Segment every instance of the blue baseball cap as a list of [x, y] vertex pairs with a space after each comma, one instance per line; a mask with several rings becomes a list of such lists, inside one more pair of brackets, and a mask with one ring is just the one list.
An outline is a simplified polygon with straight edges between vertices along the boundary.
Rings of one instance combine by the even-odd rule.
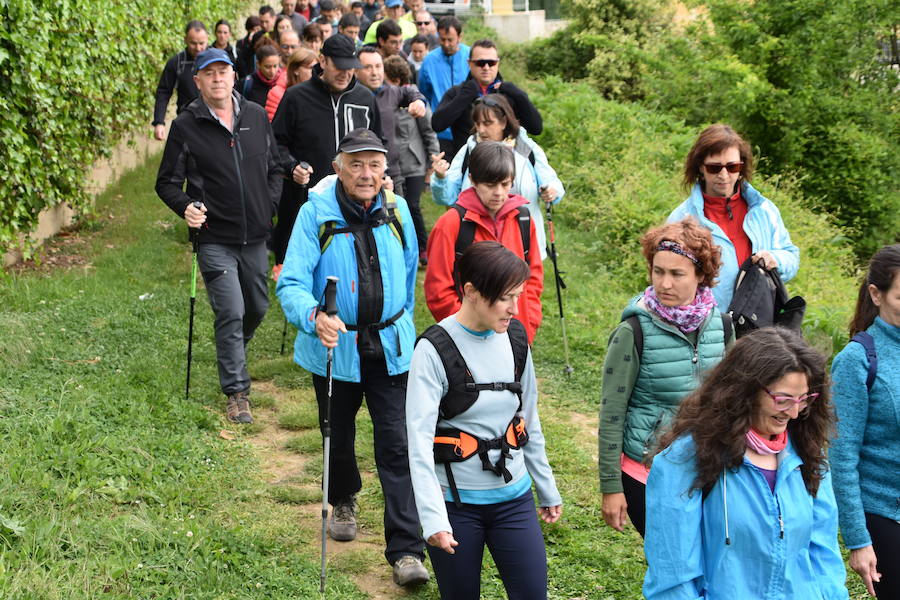
[[193, 71], [195, 75], [204, 68], [216, 62], [223, 62], [233, 67], [234, 66], [228, 54], [223, 50], [215, 48], [208, 48], [197, 55], [194, 61], [194, 66]]
[[398, 7], [402, 5], [402, 0], [385, 0], [385, 7], [389, 8], [393, 8]]

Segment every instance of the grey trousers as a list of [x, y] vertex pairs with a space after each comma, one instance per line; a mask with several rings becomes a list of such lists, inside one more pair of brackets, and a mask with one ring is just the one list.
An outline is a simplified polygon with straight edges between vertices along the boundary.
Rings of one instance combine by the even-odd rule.
[[268, 259], [265, 241], [246, 246], [206, 243], [199, 246], [198, 263], [205, 283], [210, 304], [215, 315], [215, 333], [218, 373], [222, 391], [227, 395], [250, 390], [250, 378], [246, 365], [246, 347], [268, 309], [268, 288], [267, 283]]

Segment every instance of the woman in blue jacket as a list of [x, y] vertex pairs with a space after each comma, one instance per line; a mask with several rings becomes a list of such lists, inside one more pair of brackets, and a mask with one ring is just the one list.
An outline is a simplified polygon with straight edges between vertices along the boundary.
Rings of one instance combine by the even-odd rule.
[[777, 268], [782, 280], [786, 282], [795, 276], [799, 267], [799, 250], [792, 242], [777, 207], [749, 184], [753, 170], [753, 157], [749, 143], [727, 125], [715, 124], [705, 129], [696, 140], [686, 159], [683, 184], [690, 189], [690, 196], [670, 214], [669, 221], [677, 221], [691, 215], [712, 232], [713, 238], [722, 249], [723, 264], [718, 285], [713, 291], [720, 310], [727, 310], [731, 302], [735, 283], [742, 263], [749, 258], [769, 269]]
[[882, 249], [872, 257], [867, 275], [860, 288], [855, 314], [850, 326], [852, 341], [834, 359], [832, 369], [834, 384], [833, 391], [838, 419], [838, 436], [833, 440], [829, 456], [833, 469], [843, 540], [850, 552], [850, 566], [861, 576], [870, 594], [879, 598], [900, 598], [900, 442], [900, 243]]
[[566, 193], [555, 171], [550, 165], [543, 149], [529, 137], [525, 129], [521, 127], [509, 102], [500, 94], [488, 94], [476, 100], [472, 109], [473, 133], [454, 157], [444, 157], [443, 153], [432, 157], [434, 172], [430, 181], [433, 201], [446, 207], [455, 204], [461, 192], [472, 186], [468, 171], [468, 160], [477, 142], [492, 141], [505, 143], [514, 150], [515, 162], [515, 175], [511, 192], [527, 199], [529, 212], [534, 223], [542, 261], [547, 257], [547, 247], [542, 210], [544, 203], [559, 203]]
[[705, 599], [830, 600], [847, 599], [846, 575], [837, 540], [837, 508], [824, 452], [833, 424], [824, 358], [790, 330], [764, 327], [738, 340], [723, 360], [709, 374], [702, 386], [682, 403], [671, 430], [660, 441], [661, 452], [653, 459], [647, 486], [647, 523], [645, 550], [648, 566], [643, 589], [646, 599]]

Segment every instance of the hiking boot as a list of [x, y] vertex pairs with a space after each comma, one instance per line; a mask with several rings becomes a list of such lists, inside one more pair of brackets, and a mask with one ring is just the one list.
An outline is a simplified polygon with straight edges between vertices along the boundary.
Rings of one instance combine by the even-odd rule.
[[250, 410], [249, 394], [245, 391], [229, 395], [227, 401], [226, 414], [229, 421], [242, 424], [251, 424], [253, 420]]
[[327, 530], [330, 537], [336, 541], [350, 541], [356, 538], [357, 530], [357, 526], [355, 516], [355, 499], [352, 495], [350, 498], [338, 502], [333, 505], [332, 514], [329, 520]]
[[397, 585], [404, 586], [417, 586], [428, 582], [430, 578], [429, 574], [421, 560], [416, 557], [409, 555], [404, 555], [393, 564], [393, 580]]

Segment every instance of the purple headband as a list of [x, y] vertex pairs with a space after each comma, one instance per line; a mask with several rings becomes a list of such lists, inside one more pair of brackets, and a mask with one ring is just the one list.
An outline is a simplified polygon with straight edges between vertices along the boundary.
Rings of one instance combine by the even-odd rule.
[[657, 247], [657, 251], [667, 251], [675, 253], [685, 257], [695, 264], [696, 267], [702, 269], [702, 264], [696, 257], [696, 256], [676, 242], [667, 240], [662, 240]]

